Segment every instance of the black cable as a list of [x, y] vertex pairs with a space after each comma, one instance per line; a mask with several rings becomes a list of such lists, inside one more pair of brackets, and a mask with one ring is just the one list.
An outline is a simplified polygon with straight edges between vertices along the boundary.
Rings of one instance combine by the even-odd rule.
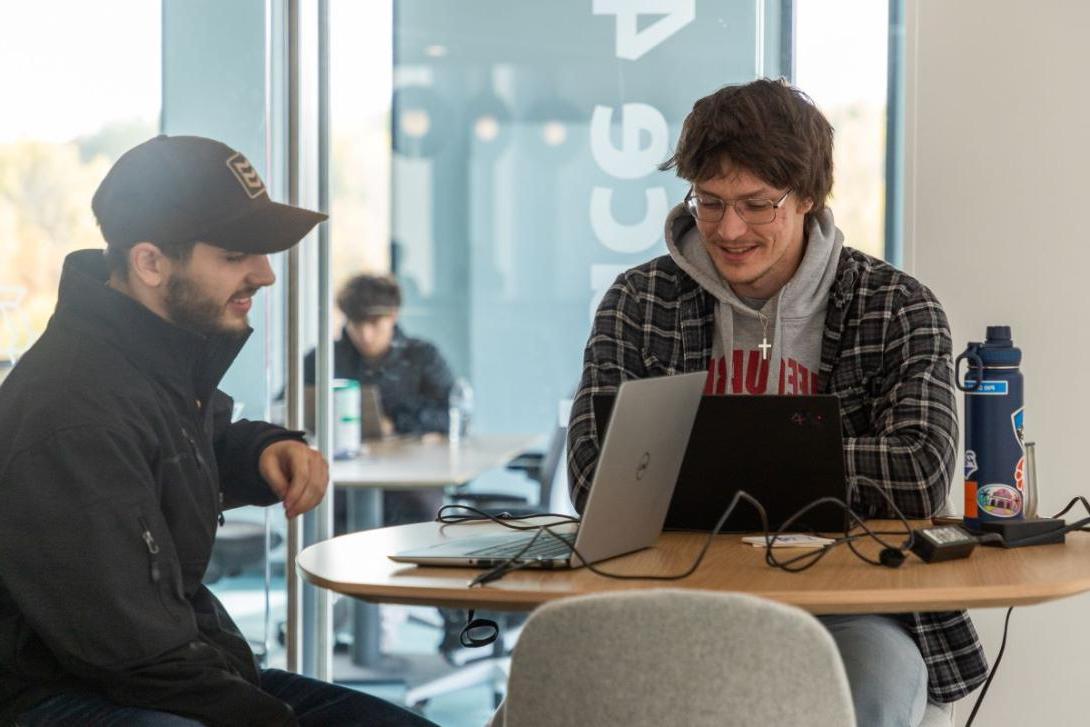
[[[528, 525], [522, 526], [513, 524], [514, 522], [542, 517], [550, 517], [558, 519], [562, 523], [580, 523], [580, 518], [561, 513], [533, 513], [525, 515], [516, 516], [506, 512], [495, 514], [471, 506], [458, 504], [450, 504], [440, 507], [434, 521], [444, 524], [461, 524], [475, 522], [491, 521], [514, 530], [531, 530], [538, 529], [541, 525]], [[451, 510], [465, 510], [475, 515], [452, 515], [444, 513]]]
[[[499, 626], [494, 620], [475, 617], [475, 610], [471, 609], [467, 611], [467, 622], [459, 634], [459, 643], [466, 648], [477, 648], [493, 643], [499, 635]], [[473, 633], [484, 630], [485, 635], [479, 637]]]
[[[858, 516], [851, 512], [845, 503], [835, 498], [822, 498], [808, 505], [793, 515], [774, 533], [770, 535], [767, 514], [760, 502], [743, 490], [738, 490], [712, 530], [708, 533], [699, 552], [691, 565], [682, 572], [673, 574], [632, 574], [612, 573], [598, 568], [595, 562], [589, 561], [570, 543], [552, 530], [553, 524], [538, 527], [538, 534], [520, 549], [518, 553], [487, 573], [474, 579], [470, 585], [480, 585], [502, 577], [507, 573], [533, 564], [533, 561], [517, 562], [518, 557], [531, 546], [539, 533], [544, 532], [562, 541], [588, 570], [603, 577], [622, 580], [682, 580], [695, 572], [702, 562], [715, 537], [719, 534], [740, 500], [745, 500], [755, 508], [761, 520], [766, 543], [765, 560], [770, 566], [780, 568], [789, 572], [798, 572], [811, 566], [832, 547], [843, 542], [848, 542], [865, 537], [871, 537], [886, 547], [893, 547], [877, 536], [881, 533], [869, 529]], [[829, 502], [835, 503], [846, 509], [852, 517], [866, 532], [862, 534], [849, 535], [823, 546], [814, 561], [796, 569], [786, 567], [802, 558], [813, 557], [813, 552], [779, 562], [773, 554], [775, 541], [785, 533], [793, 522], [814, 507]], [[868, 562], [878, 566], [883, 564], [863, 557]], [[911, 529], [905, 520], [906, 530], [911, 538]]]
[[[1003, 634], [1000, 647], [994, 662], [975, 702], [972, 710], [966, 722], [966, 727], [971, 727], [988, 691], [1001, 662], [1007, 641], [1010, 618], [1014, 607], [1009, 607], [1005, 617]], [[1067, 513], [1077, 504], [1081, 503], [1090, 515], [1090, 504], [1084, 496], [1076, 496], [1061, 510], [1052, 517], [1058, 519]], [[1090, 518], [1085, 518], [1063, 528], [1060, 532], [1085, 531], [1089, 530]], [[1056, 532], [1043, 534], [1020, 542], [1020, 544], [1030, 544], [1035, 540], [1054, 537]], [[994, 533], [977, 537], [979, 541], [984, 542], [997, 539], [1002, 543], [1002, 537]]]
[[[823, 497], [808, 504], [786, 520], [766, 548], [766, 563], [789, 572], [801, 572], [813, 566], [833, 548], [846, 543], [851, 551], [860, 559], [872, 565], [888, 565], [895, 568], [903, 562], [905, 553], [913, 544], [914, 534], [908, 521], [887, 492], [871, 479], [859, 476], [858, 479], [865, 484], [875, 488], [886, 501], [892, 511], [902, 523], [905, 529], [906, 540], [899, 546], [884, 541], [879, 535], [892, 533], [872, 531], [865, 522], [846, 502], [834, 497]], [[794, 521], [800, 518], [812, 509], [823, 504], [834, 504], [841, 508], [849, 517], [844, 536], [816, 550], [801, 554], [785, 561], [777, 561], [772, 554], [772, 546], [776, 537], [789, 530]], [[863, 538], [871, 538], [883, 546], [883, 556], [877, 561], [868, 557], [856, 549], [853, 542]], [[854, 527], [861, 527], [865, 533], [852, 535], [849, 531]], [[806, 559], [810, 560], [798, 568], [790, 568], [789, 565]], [[854, 483], [848, 482], [848, 498], [850, 501]], [[767, 521], [762, 515], [762, 522], [767, 540]], [[896, 557], [892, 557], [889, 553], [896, 553]]]
[[[775, 533], [770, 534], [767, 514], [761, 503], [743, 490], [738, 490], [707, 537], [692, 564], [682, 572], [674, 574], [625, 574], [603, 571], [583, 556], [573, 544], [552, 530], [554, 526], [579, 522], [579, 518], [553, 513], [546, 513], [516, 517], [502, 517], [465, 505], [444, 505], [438, 512], [436, 520], [448, 525], [474, 521], [489, 520], [510, 529], [537, 532], [517, 553], [498, 565], [474, 578], [469, 585], [482, 585], [501, 578], [510, 572], [532, 565], [534, 561], [519, 561], [520, 557], [545, 533], [561, 541], [580, 562], [592, 572], [603, 577], [624, 580], [679, 580], [690, 576], [701, 564], [715, 536], [719, 534], [740, 500], [744, 499], [755, 508], [761, 520], [765, 543], [765, 560], [768, 565], [790, 572], [800, 572], [811, 567], [834, 547], [846, 543], [855, 555], [869, 564], [897, 566], [903, 561], [904, 551], [911, 547], [914, 536], [910, 525], [888, 493], [876, 483], [860, 476], [860, 481], [875, 488], [905, 526], [906, 541], [899, 546], [886, 542], [879, 535], [892, 533], [872, 531], [845, 501], [831, 497], [820, 498], [808, 504], [789, 517]], [[815, 550], [781, 561], [774, 554], [775, 541], [788, 531], [793, 523], [814, 508], [825, 504], [834, 504], [844, 510], [849, 519], [844, 536]], [[876, 561], [866, 556], [855, 548], [854, 541], [868, 536], [884, 547], [883, 557]], [[519, 526], [511, 521], [543, 516], [558, 517], [562, 522]], [[453, 509], [475, 513], [474, 517], [445, 514]], [[861, 527], [865, 533], [852, 535], [848, 532], [854, 526]], [[899, 556], [893, 560], [885, 554], [894, 550]], [[810, 560], [799, 567], [791, 568], [793, 564], [806, 559]], [[849, 500], [852, 492], [852, 483], [849, 483]]]
[[1060, 511], [1052, 517], [1057, 519], [1060, 518], [1069, 511], [1072, 507], [1081, 502], [1081, 503], [1090, 515], [1090, 504], [1084, 496], [1076, 496]]
[[971, 727], [972, 724], [997, 671], [1004, 653], [1007, 640], [1009, 621], [1014, 607], [1010, 607], [1007, 612], [1004, 624], [1004, 630], [1001, 644], [994, 663], [984, 683], [980, 693], [968, 718], [965, 727]]
[[[688, 577], [700, 566], [715, 536], [719, 534], [740, 500], [744, 499], [755, 508], [761, 520], [765, 543], [765, 560], [768, 565], [790, 572], [800, 572], [811, 567], [834, 547], [845, 542], [856, 556], [870, 564], [897, 567], [904, 561], [904, 553], [912, 544], [913, 532], [907, 520], [885, 490], [867, 478], [859, 479], [878, 490], [905, 527], [907, 538], [899, 548], [886, 542], [879, 536], [897, 534], [884, 531], [872, 531], [847, 503], [837, 498], [825, 497], [809, 503], [787, 519], [776, 532], [770, 535], [767, 514], [760, 502], [743, 490], [737, 491], [704, 542], [692, 564], [683, 572], [675, 574], [622, 574], [603, 571], [583, 556], [573, 544], [552, 530], [555, 526], [581, 522], [579, 518], [557, 513], [538, 513], [515, 517], [508, 513], [494, 514], [466, 505], [444, 505], [437, 513], [436, 520], [444, 525], [486, 521], [494, 522], [506, 528], [521, 531], [535, 531], [533, 536], [510, 558], [473, 578], [468, 587], [481, 586], [534, 563], [519, 560], [544, 533], [561, 541], [580, 562], [592, 572], [603, 577], [625, 580], [679, 580]], [[846, 513], [847, 521], [844, 536], [818, 549], [783, 561], [778, 561], [774, 554], [775, 541], [788, 531], [793, 523], [812, 509], [824, 504], [836, 504]], [[475, 617], [475, 612], [470, 610], [459, 636], [460, 643], [467, 648], [484, 646], [495, 642], [499, 635], [499, 626], [494, 620]], [[876, 561], [864, 555], [855, 548], [854, 541], [868, 536], [883, 546], [881, 558]], [[539, 517], [554, 517], [560, 521], [544, 524], [520, 525], [515, 522]], [[853, 525], [864, 528], [864, 534], [849, 534]], [[473, 513], [469, 515], [450, 515], [452, 509]], [[808, 558], [807, 562], [795, 569], [790, 565]], [[850, 501], [852, 489], [849, 482], [848, 493]], [[474, 636], [483, 631], [485, 636]]]
[[994, 533], [972, 534], [972, 536], [979, 544], [997, 543], [1003, 546], [1006, 545], [1005, 540], [1001, 534], [992, 532]]
[[[1003, 634], [1000, 647], [994, 662], [975, 702], [972, 710], [966, 722], [966, 727], [971, 727], [993, 680], [1005, 651], [1007, 641], [1010, 618], [1014, 607], [1009, 607], [1005, 617]], [[1076, 496], [1061, 510], [1052, 517], [1058, 520], [1080, 502], [1090, 515], [1090, 504], [1084, 496]], [[1087, 530], [1087, 526], [1090, 522], [1090, 518], [1085, 518], [1063, 528], [1060, 532], [1069, 532], [1077, 530]], [[1056, 533], [1049, 533], [1019, 542], [1026, 545], [1037, 539], [1041, 539], [1045, 536], [1055, 536]], [[990, 538], [997, 538], [1002, 542], [1002, 537], [997, 534], [988, 534], [977, 538], [982, 542]]]
[[[1076, 496], [1059, 512], [1053, 518], [1060, 518], [1070, 510], [1075, 505], [1081, 502], [1089, 515], [1090, 513], [1090, 504], [1084, 496]], [[1064, 532], [1079, 531], [1088, 532], [1090, 529], [1085, 521], [1081, 521], [1071, 526], [1065, 528]]]
[[544, 532], [548, 532], [553, 535], [549, 525], [538, 526], [533, 536], [522, 546], [517, 553], [498, 565], [472, 579], [468, 586], [482, 585], [491, 581], [501, 578], [508, 573], [525, 567], [534, 562], [530, 560], [520, 562], [519, 558], [528, 551]]

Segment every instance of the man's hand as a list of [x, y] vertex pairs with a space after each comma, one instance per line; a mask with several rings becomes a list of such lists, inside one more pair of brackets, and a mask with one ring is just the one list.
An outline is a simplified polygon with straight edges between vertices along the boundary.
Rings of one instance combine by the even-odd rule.
[[380, 429], [382, 436], [389, 437], [395, 433], [395, 426], [393, 420], [387, 416], [383, 416], [380, 421]]
[[320, 503], [327, 489], [329, 477], [328, 465], [322, 456], [303, 442], [295, 440], [282, 440], [267, 446], [262, 452], [259, 459], [259, 471], [275, 494], [283, 501], [286, 517], [291, 518], [310, 510]]

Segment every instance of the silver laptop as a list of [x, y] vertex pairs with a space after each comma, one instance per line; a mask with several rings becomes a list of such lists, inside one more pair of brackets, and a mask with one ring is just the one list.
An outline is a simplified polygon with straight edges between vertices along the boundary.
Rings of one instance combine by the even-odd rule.
[[[552, 568], [578, 567], [583, 564], [572, 552], [571, 543], [588, 562], [594, 563], [651, 546], [660, 535], [706, 380], [706, 372], [628, 381], [619, 388], [610, 425], [601, 448], [598, 463], [581, 522], [575, 533], [565, 533], [563, 541], [543, 532], [529, 549], [518, 558], [529, 567]], [[515, 532], [452, 539], [436, 545], [400, 552], [389, 556], [394, 561], [430, 565], [494, 567], [517, 555], [535, 533]]]

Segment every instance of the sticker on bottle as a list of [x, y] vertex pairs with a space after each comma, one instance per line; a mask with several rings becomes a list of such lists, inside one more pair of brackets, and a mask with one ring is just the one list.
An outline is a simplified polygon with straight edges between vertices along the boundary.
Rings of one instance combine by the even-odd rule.
[[979, 395], [1002, 396], [1007, 396], [1009, 391], [1008, 382], [1003, 380], [981, 380], [975, 388], [969, 388], [973, 382], [968, 378], [966, 378], [965, 385], [965, 391], [966, 395]]
[[1010, 485], [1003, 483], [995, 483], [981, 486], [977, 492], [976, 503], [980, 511], [997, 518], [1015, 518], [1022, 512], [1022, 493]]
[[1024, 440], [1023, 430], [1024, 414], [1024, 407], [1021, 407], [1011, 414], [1011, 421], [1014, 433], [1021, 447]]
[[967, 481], [978, 469], [976, 453], [971, 449], [967, 449], [965, 453], [964, 468], [965, 469], [964, 476]]

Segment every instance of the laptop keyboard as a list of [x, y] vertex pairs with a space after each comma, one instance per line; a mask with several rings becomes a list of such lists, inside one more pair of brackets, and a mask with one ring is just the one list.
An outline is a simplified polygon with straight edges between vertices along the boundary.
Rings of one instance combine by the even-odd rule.
[[[534, 544], [518, 557], [525, 560], [562, 558], [570, 556], [575, 534], [558, 534], [554, 536], [547, 533], [542, 533]], [[532, 536], [468, 552], [469, 556], [497, 559], [508, 559], [517, 556]]]

